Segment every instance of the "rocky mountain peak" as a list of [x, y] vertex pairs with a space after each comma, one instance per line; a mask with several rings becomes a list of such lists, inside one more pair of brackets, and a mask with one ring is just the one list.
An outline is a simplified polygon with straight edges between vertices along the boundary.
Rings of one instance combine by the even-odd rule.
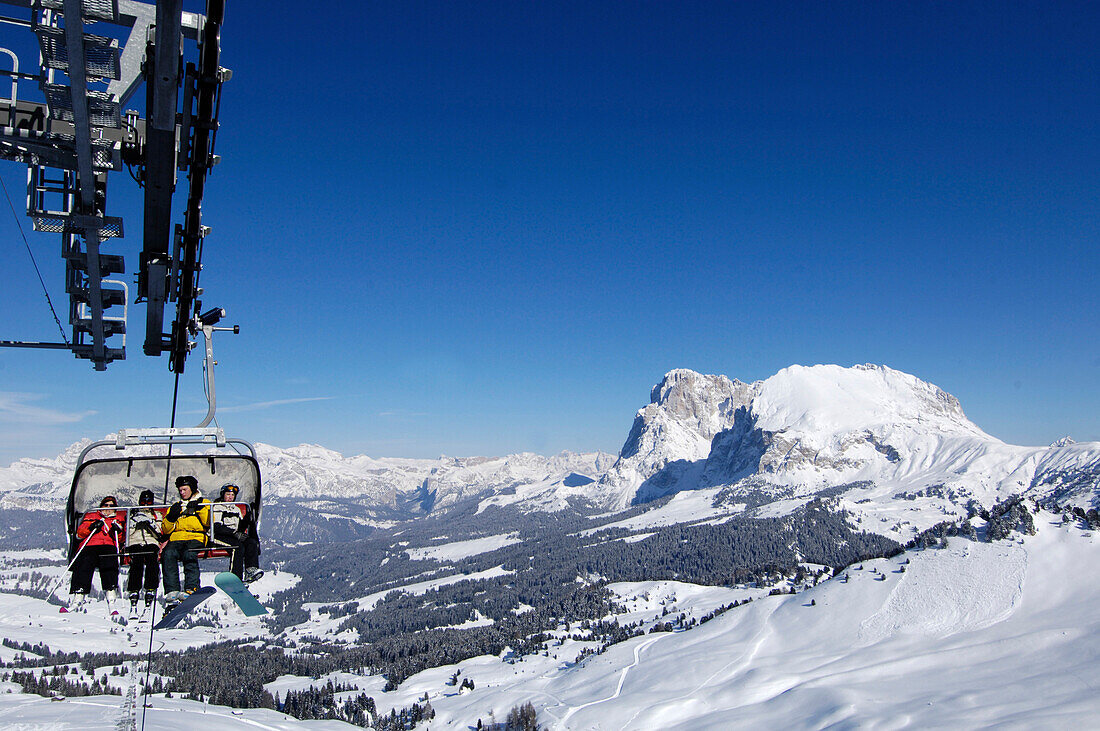
[[892, 468], [929, 440], [951, 435], [992, 443], [998, 442], [967, 419], [957, 399], [934, 385], [886, 366], [866, 364], [847, 368], [835, 365], [791, 366], [765, 380], [748, 384], [719, 375], [704, 375], [683, 368], [669, 372], [652, 391], [650, 404], [639, 411], [619, 458], [600, 485], [619, 507], [696, 487], [728, 484], [755, 473], [780, 482], [806, 484], [851, 478], [861, 471]]
[[732, 380], [723, 375], [705, 375], [686, 369], [676, 369], [667, 373], [651, 392], [651, 405], [639, 413], [639, 417], [651, 416], [659, 409], [708, 441], [716, 434], [730, 425], [733, 413], [738, 407], [748, 403], [755, 394], [758, 384], [746, 384], [736, 379]]
[[[715, 436], [733, 425], [735, 413], [749, 404], [757, 393], [760, 383], [748, 384], [720, 375], [708, 375], [685, 369], [678, 369], [668, 372], [651, 392], [651, 402], [637, 413], [630, 433], [616, 462], [600, 481], [600, 499], [614, 507], [623, 507], [633, 501], [647, 501], [671, 492], [686, 480], [698, 479], [698, 468], [709, 453], [711, 442]], [[639, 492], [638, 487], [658, 473], [662, 477]]]

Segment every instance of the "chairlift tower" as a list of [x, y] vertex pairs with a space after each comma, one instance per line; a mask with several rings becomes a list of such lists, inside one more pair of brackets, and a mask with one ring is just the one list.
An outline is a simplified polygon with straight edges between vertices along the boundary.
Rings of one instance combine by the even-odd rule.
[[[154, 4], [129, 0], [0, 0], [0, 24], [7, 26], [2, 35], [31, 32], [37, 42], [37, 66], [32, 74], [21, 70], [17, 52], [0, 47], [0, 66], [8, 56], [12, 69], [0, 68], [0, 75], [10, 78], [10, 97], [0, 99], [0, 158], [27, 165], [27, 212], [35, 230], [61, 234], [72, 341], [63, 343], [0, 342], [6, 346], [68, 349], [102, 371], [112, 361], [125, 359], [129, 286], [111, 276], [125, 273], [124, 257], [113, 240], [124, 237], [123, 217], [108, 209], [108, 180], [127, 166], [144, 193], [135, 303], [146, 304], [145, 355], [169, 354], [169, 370], [182, 374], [201, 304], [198, 284], [203, 240], [211, 231], [200, 218], [207, 174], [220, 159], [214, 153], [221, 86], [232, 74], [220, 66], [220, 36], [225, 0], [207, 0], [205, 16], [183, 11], [183, 0], [158, 0]], [[181, 172], [186, 174], [187, 196], [181, 223], [173, 222], [173, 198]], [[145, 114], [126, 108], [144, 82]], [[175, 302], [175, 317], [166, 333], [164, 311], [169, 302]]]

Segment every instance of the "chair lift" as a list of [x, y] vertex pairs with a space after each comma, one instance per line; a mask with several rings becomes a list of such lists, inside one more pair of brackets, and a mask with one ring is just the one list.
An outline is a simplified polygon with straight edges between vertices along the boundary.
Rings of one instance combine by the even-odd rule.
[[[162, 511], [177, 499], [174, 489], [176, 476], [191, 475], [197, 479], [200, 493], [213, 503], [224, 484], [231, 483], [239, 487], [235, 504], [248, 508], [258, 532], [262, 504], [261, 475], [255, 448], [245, 440], [226, 437], [221, 427], [210, 427], [215, 408], [212, 341], [214, 331], [240, 332], [238, 327], [218, 328], [213, 326], [225, 312], [217, 309], [195, 319], [194, 328], [203, 332], [206, 343], [205, 365], [208, 412], [205, 420], [195, 428], [153, 428], [120, 430], [114, 438], [91, 443], [79, 455], [65, 511], [65, 521], [71, 559], [80, 544], [75, 533], [84, 513], [97, 509], [104, 497], [113, 494], [120, 510], [128, 512], [138, 508], [139, 493], [148, 488], [159, 498], [152, 507]], [[214, 539], [212, 519], [205, 548], [199, 558], [229, 557], [229, 547], [219, 548]], [[108, 456], [90, 456], [112, 446], [116, 452]]]

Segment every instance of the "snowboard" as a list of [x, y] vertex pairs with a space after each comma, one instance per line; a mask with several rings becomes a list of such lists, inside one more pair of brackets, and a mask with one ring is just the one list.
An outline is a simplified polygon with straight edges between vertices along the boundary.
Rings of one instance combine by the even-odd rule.
[[177, 605], [165, 614], [163, 618], [152, 628], [156, 630], [174, 627], [192, 610], [216, 592], [213, 587], [201, 587], [188, 596]]
[[221, 589], [233, 600], [246, 616], [257, 616], [267, 614], [267, 611], [251, 593], [241, 579], [231, 572], [220, 572], [215, 577], [215, 584]]

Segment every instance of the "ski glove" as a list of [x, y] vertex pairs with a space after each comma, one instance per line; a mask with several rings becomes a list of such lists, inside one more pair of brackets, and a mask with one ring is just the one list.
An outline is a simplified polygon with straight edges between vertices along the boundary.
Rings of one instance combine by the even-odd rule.
[[182, 512], [182, 506], [179, 502], [171, 506], [168, 510], [166, 516], [167, 521], [173, 523], [178, 520]]
[[97, 519], [91, 526], [91, 531], [92, 533], [96, 532], [105, 527], [105, 522], [101, 519]]

